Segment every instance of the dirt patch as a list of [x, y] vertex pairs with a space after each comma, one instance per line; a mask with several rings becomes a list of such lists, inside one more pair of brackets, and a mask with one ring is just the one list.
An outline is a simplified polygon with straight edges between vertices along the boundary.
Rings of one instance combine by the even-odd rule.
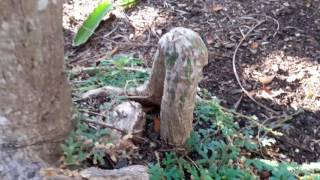
[[[84, 18], [94, 7], [98, 1], [78, 0], [64, 3], [65, 56], [70, 67], [85, 66], [96, 63], [110, 52], [128, 54], [145, 60], [145, 66], [151, 66], [158, 39], [165, 33], [173, 27], [181, 26], [193, 29], [201, 35], [206, 43], [210, 54], [209, 63], [204, 70], [204, 78], [201, 85], [219, 98], [225, 107], [234, 108], [243, 114], [256, 116], [266, 124], [273, 123], [278, 125], [277, 130], [283, 132], [285, 136], [277, 138], [277, 145], [266, 150], [264, 156], [286, 161], [307, 162], [320, 160], [319, 132], [320, 122], [320, 74], [320, 0], [267, 1], [259, 0], [220, 0], [191, 3], [185, 0], [175, 1], [142, 1], [139, 6], [129, 11], [124, 18], [109, 20], [103, 23], [88, 43], [75, 49], [71, 45], [72, 37]], [[236, 67], [241, 84], [256, 100], [278, 112], [282, 118], [256, 104], [243, 93], [235, 77], [232, 64], [235, 49], [239, 42], [249, 30], [252, 30], [239, 48], [236, 55]], [[275, 76], [271, 83], [267, 85], [268, 91], [261, 90], [262, 85], [259, 81], [260, 76], [271, 76]], [[240, 120], [242, 125], [246, 125], [246, 121]], [[293, 117], [289, 115], [301, 112]], [[257, 23], [261, 24], [253, 29]]]

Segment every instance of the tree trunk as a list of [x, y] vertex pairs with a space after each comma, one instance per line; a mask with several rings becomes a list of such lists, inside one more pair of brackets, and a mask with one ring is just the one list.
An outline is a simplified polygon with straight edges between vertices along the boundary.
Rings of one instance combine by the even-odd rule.
[[63, 142], [64, 139], [72, 127], [71, 116], [71, 101], [70, 90], [67, 84], [63, 68], [64, 59], [63, 52], [62, 9], [62, 1], [58, 0], [0, 0], [0, 134], [0, 179], [40, 179], [39, 170], [42, 167], [58, 163], [58, 158], [61, 151], [59, 143]]

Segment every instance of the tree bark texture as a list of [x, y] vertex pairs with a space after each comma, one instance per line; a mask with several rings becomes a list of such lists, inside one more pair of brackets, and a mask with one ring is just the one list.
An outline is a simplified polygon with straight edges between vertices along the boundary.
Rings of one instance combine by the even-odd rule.
[[0, 179], [11, 179], [15, 180], [22, 179], [40, 179], [38, 171], [41, 167], [48, 165], [53, 165], [58, 162], [58, 156], [61, 152], [60, 145], [72, 127], [71, 116], [71, 99], [69, 86], [67, 84], [64, 72], [63, 38], [62, 25], [62, 1], [58, 0], [0, 0], [0, 134]]
[[173, 29], [162, 37], [159, 42], [152, 69], [152, 73], [147, 88], [150, 96], [157, 104], [161, 104], [161, 110], [160, 114], [161, 122], [161, 138], [171, 144], [179, 146], [183, 145], [190, 134], [192, 130], [193, 112], [195, 104], [196, 91], [198, 86], [198, 84], [202, 77], [202, 69], [208, 62], [208, 54], [206, 46], [199, 35], [190, 29], [179, 27]]

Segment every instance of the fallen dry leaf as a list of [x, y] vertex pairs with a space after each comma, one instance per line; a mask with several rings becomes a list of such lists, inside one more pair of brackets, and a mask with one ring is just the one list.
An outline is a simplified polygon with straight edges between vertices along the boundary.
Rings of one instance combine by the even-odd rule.
[[257, 49], [259, 47], [259, 43], [258, 43], [254, 41], [255, 42], [252, 42], [250, 46], [252, 50], [253, 49]]
[[42, 169], [40, 170], [40, 174], [44, 177], [52, 177], [57, 175], [58, 173], [57, 174], [57, 169], [53, 168], [45, 168], [47, 169]]
[[212, 6], [212, 10], [215, 12], [219, 12], [217, 11], [223, 10], [224, 7], [220, 4], [213, 4]]
[[214, 43], [214, 38], [212, 36], [208, 35], [206, 38], [207, 43], [210, 45]]
[[119, 48], [117, 45], [111, 52], [111, 56], [112, 56], [118, 52]]
[[269, 91], [269, 90], [264, 89], [258, 93], [257, 96], [257, 97], [267, 99], [274, 100], [274, 98], [286, 92], [281, 89], [273, 91]]
[[275, 75], [271, 75], [269, 76], [263, 76], [259, 77], [259, 81], [263, 84], [265, 85], [270, 84], [275, 77]]
[[154, 117], [153, 120], [154, 126], [154, 130], [156, 133], [160, 133], [160, 118], [158, 117]]

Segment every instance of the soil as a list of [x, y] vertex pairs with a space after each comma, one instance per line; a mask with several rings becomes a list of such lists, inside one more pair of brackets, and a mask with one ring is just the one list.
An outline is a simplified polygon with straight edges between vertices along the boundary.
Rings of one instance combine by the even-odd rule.
[[[213, 0], [201, 1], [197, 0], [159, 1], [144, 0], [136, 7], [128, 11], [120, 18], [110, 18], [102, 23], [96, 32], [86, 44], [80, 47], [72, 47], [72, 38], [84, 19], [99, 1], [95, 0], [69, 0], [64, 5], [64, 14], [65, 54], [68, 67], [85, 66], [99, 62], [107, 53], [118, 54], [130, 54], [145, 60], [145, 66], [151, 67], [159, 38], [172, 28], [180, 26], [189, 28], [199, 33], [207, 45], [209, 52], [209, 63], [204, 69], [204, 77], [200, 86], [207, 89], [221, 100], [223, 106], [236, 109], [240, 113], [250, 116], [256, 116], [266, 125], [275, 124], [283, 136], [275, 138], [278, 142], [264, 151], [263, 155], [270, 158], [287, 161], [294, 161], [299, 163], [320, 161], [320, 155], [320, 42], [320, 0]], [[257, 104], [248, 97], [239, 86], [233, 68], [233, 60], [235, 61], [237, 74], [242, 85], [255, 100], [277, 112], [277, 114]], [[261, 82], [261, 77], [273, 79], [264, 87]], [[240, 125], [245, 126], [248, 122], [239, 119]], [[241, 40], [245, 41], [236, 49]]]

